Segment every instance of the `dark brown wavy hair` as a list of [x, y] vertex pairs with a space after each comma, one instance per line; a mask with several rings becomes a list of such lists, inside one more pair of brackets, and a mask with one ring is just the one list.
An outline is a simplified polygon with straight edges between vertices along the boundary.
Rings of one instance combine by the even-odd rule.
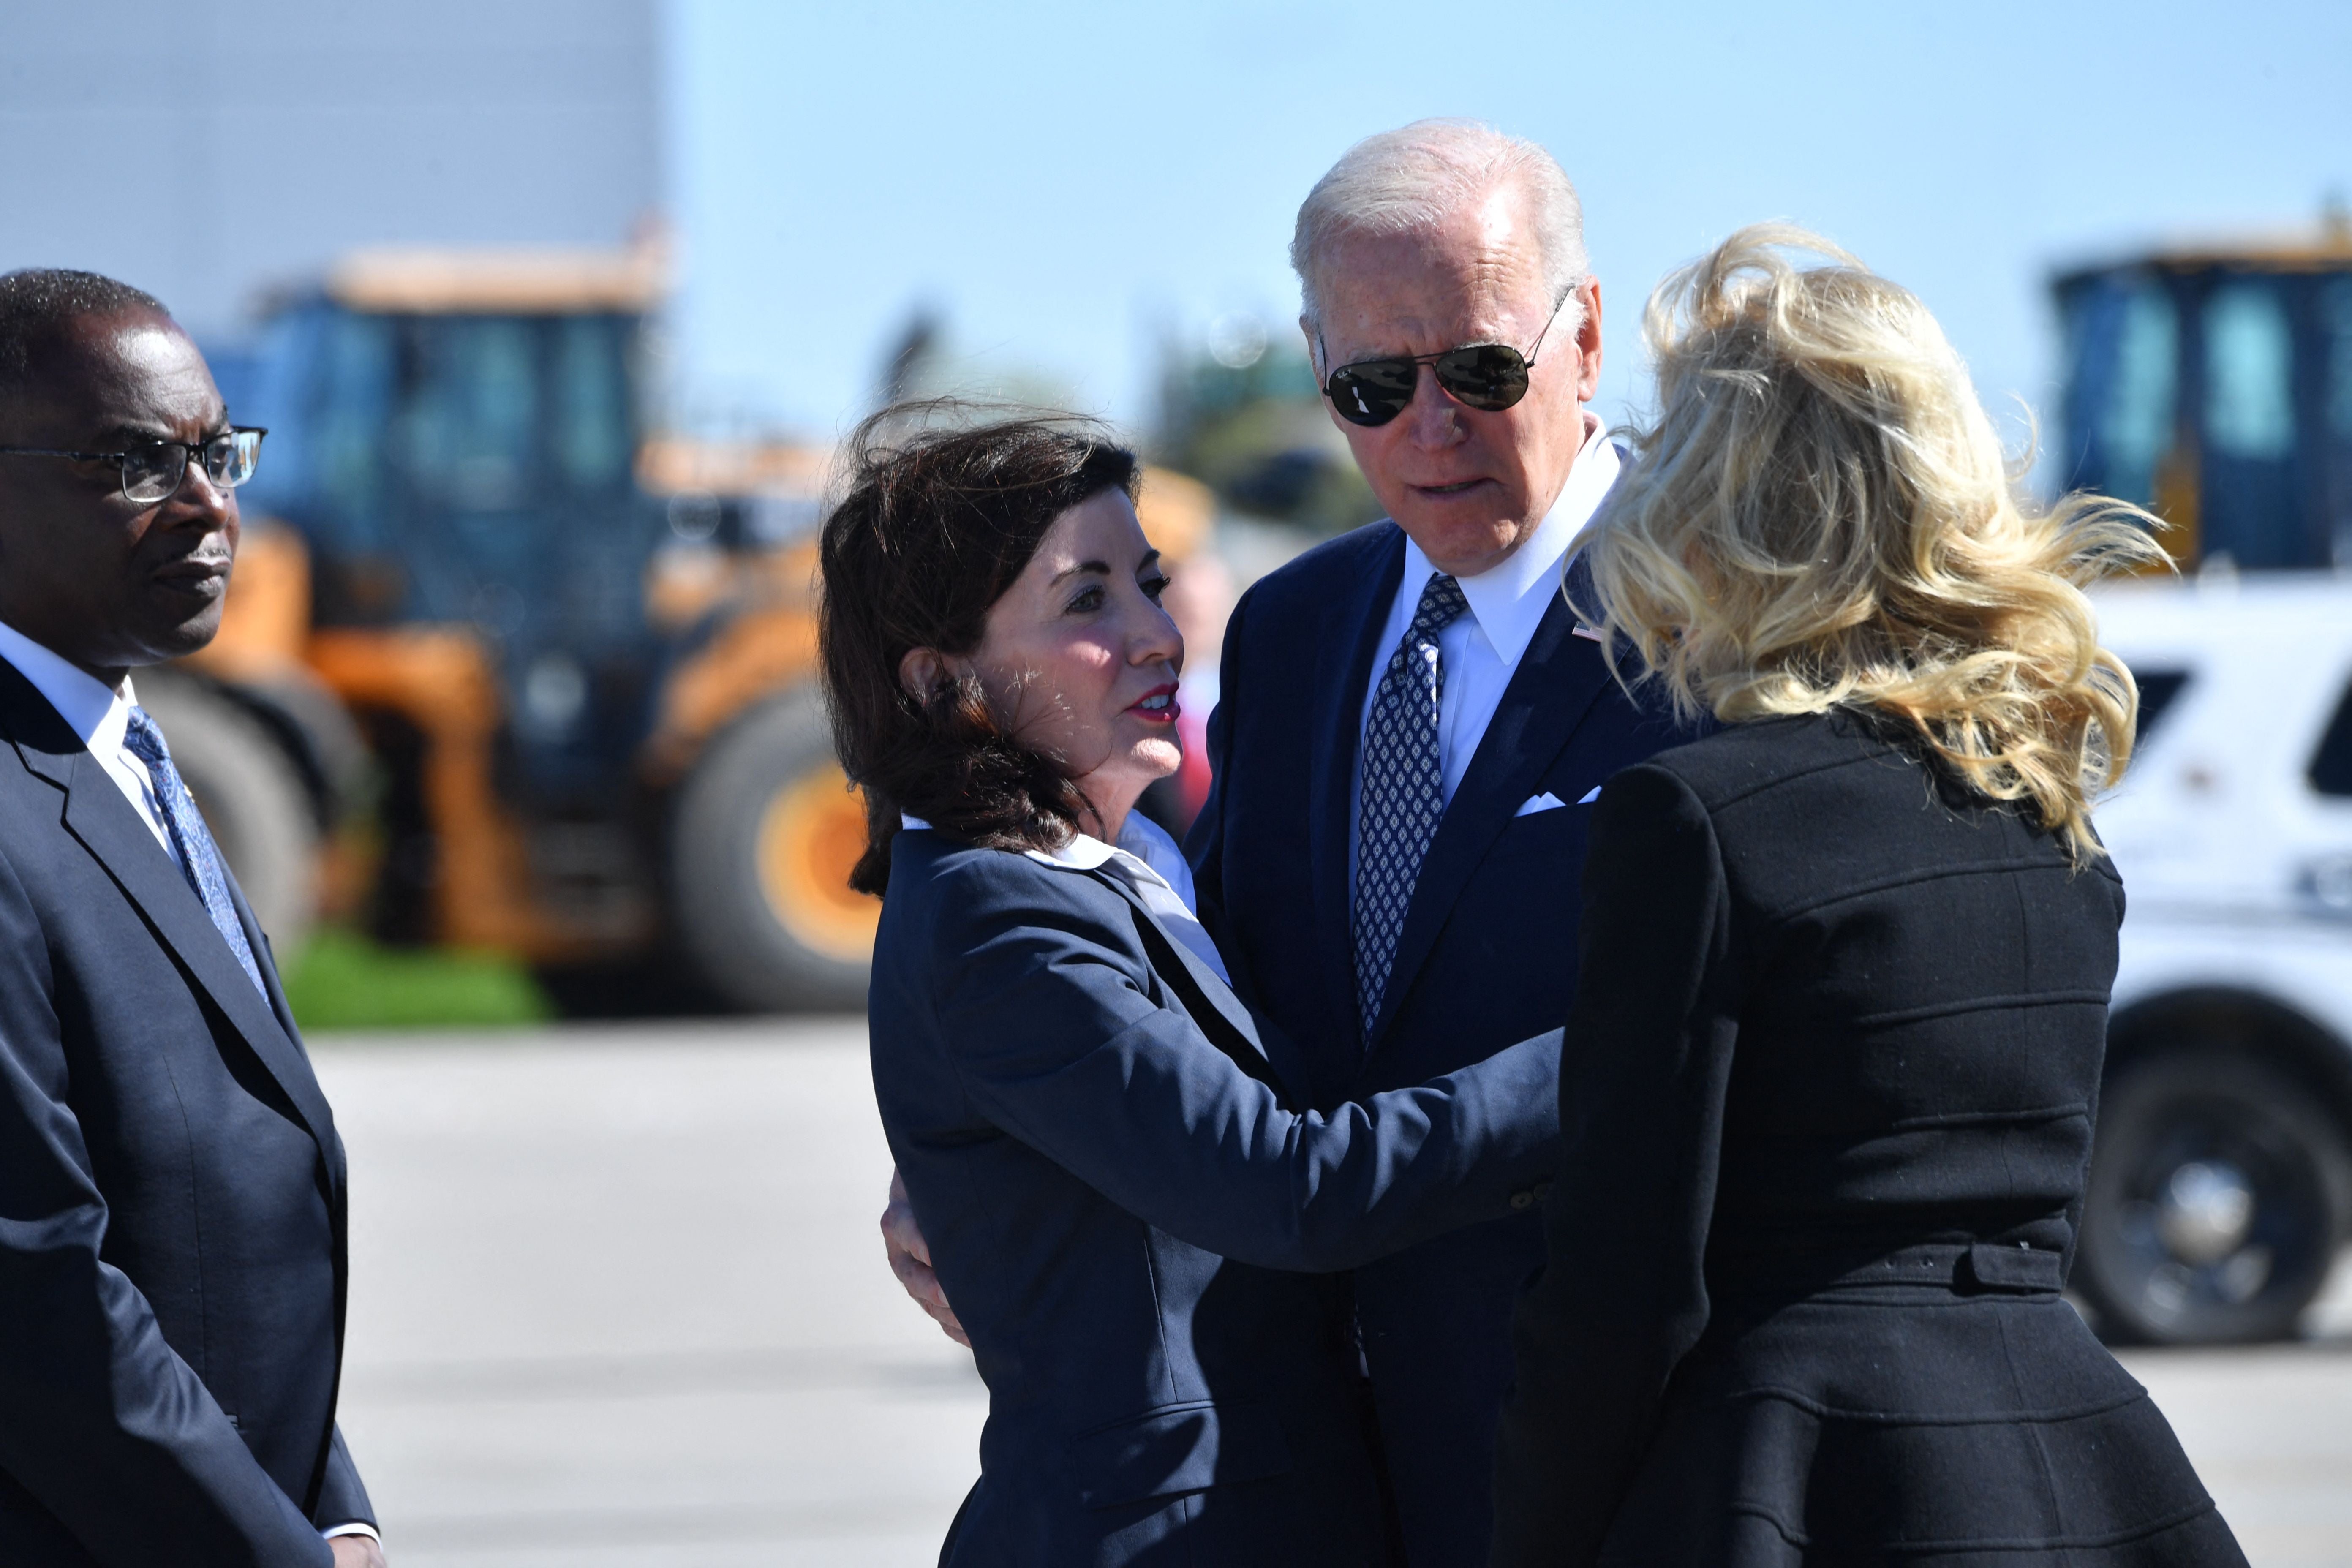
[[989, 610], [1019, 577], [1054, 521], [1066, 510], [1112, 489], [1135, 497], [1141, 471], [1134, 453], [1111, 442], [1100, 427], [1073, 416], [1024, 416], [953, 427], [954, 409], [927, 403], [887, 408], [863, 423], [848, 445], [846, 489], [826, 517], [821, 535], [820, 661], [838, 757], [866, 805], [869, 844], [849, 876], [851, 888], [878, 896], [887, 887], [891, 842], [903, 812], [976, 845], [1050, 849], [1069, 841], [1089, 807], [1058, 759], [1022, 744], [998, 723], [975, 677], [950, 679], [919, 698], [902, 685], [899, 668], [908, 651], [924, 647], [959, 657], [979, 647]]

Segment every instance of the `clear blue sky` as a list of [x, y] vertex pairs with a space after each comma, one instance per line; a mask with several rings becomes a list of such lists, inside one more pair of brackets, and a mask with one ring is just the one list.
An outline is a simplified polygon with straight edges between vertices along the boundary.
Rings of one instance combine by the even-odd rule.
[[1788, 216], [1825, 233], [1925, 298], [1971, 363], [1985, 395], [2044, 396], [2053, 358], [2043, 287], [2051, 266], [2158, 235], [2312, 223], [2327, 191], [2352, 195], [2352, 5], [2337, 0], [2179, 4], [1583, 5], [1365, 0], [1351, 5], [761, 4], [754, 0], [668, 0], [669, 182], [686, 263], [676, 323], [681, 380], [694, 415], [833, 434], [865, 411], [880, 359], [919, 300], [944, 312], [952, 346], [983, 374], [1029, 373], [1118, 420], [1148, 419], [1160, 338], [1244, 310], [1289, 332], [1297, 301], [1285, 252], [1297, 201], [1351, 140], [1428, 114], [1475, 116], [1548, 145], [1580, 187], [1608, 328], [1601, 411], [1613, 419], [1641, 390], [1638, 306], [1658, 278], [1744, 221]]

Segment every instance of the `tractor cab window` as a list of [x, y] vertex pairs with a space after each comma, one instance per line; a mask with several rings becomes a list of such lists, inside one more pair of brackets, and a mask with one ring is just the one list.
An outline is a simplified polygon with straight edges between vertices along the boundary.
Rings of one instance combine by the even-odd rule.
[[415, 360], [396, 443], [415, 489], [464, 513], [509, 512], [530, 505], [538, 481], [536, 455], [541, 392], [531, 322], [492, 317], [456, 317], [421, 324], [414, 335]]
[[2225, 552], [2242, 568], [2285, 568], [2309, 563], [2297, 447], [2294, 398], [2294, 336], [2280, 277], [2221, 278], [2205, 298], [2200, 321], [2203, 354], [2201, 531], [2206, 552]]
[[2070, 488], [2094, 489], [2144, 506], [2154, 503], [2158, 467], [2172, 445], [2175, 428], [2179, 329], [2172, 298], [2159, 279], [2142, 270], [2094, 275], [2071, 287], [2062, 299], [2068, 350], [2068, 384], [2065, 405], [2071, 462]]
[[457, 317], [416, 321], [410, 325], [411, 362], [396, 444], [417, 491], [463, 513], [502, 513], [561, 506], [570, 497], [608, 493], [626, 484], [635, 453], [635, 424], [629, 389], [629, 321], [612, 315], [570, 315], [541, 318]]
[[2227, 457], [2273, 461], [2293, 455], [2295, 433], [2292, 393], [2293, 342], [2284, 304], [2268, 280], [2242, 280], [2224, 284], [2212, 292], [2202, 313], [2207, 363], [2205, 427], [2213, 452]]
[[570, 489], [604, 492], [625, 481], [629, 474], [635, 447], [626, 358], [629, 346], [624, 322], [613, 317], [573, 316], [555, 321], [551, 453], [555, 468]]
[[2334, 562], [2339, 566], [2352, 566], [2352, 275], [2328, 279], [2320, 294], [2320, 319], [2326, 337], [2326, 428], [2329, 452], [2328, 472], [2329, 527]]
[[2329, 280], [2323, 292], [2322, 314], [2328, 334], [2327, 421], [2331, 435], [2340, 443], [2352, 443], [2352, 277], [2341, 277]]
[[2055, 284], [2064, 331], [2063, 488], [2108, 493], [2153, 510], [2173, 526], [2165, 541], [2187, 564], [2227, 563], [2254, 571], [2352, 565], [2352, 272], [2342, 263], [2288, 252], [2175, 256], [2067, 274]]
[[397, 345], [392, 324], [384, 319], [332, 313], [301, 318], [297, 329], [316, 333], [317, 384], [312, 399], [288, 399], [310, 417], [280, 420], [297, 438], [272, 453], [285, 471], [294, 504], [331, 531], [341, 548], [361, 552], [385, 550], [394, 531], [386, 516], [388, 495], [383, 434], [396, 396]]

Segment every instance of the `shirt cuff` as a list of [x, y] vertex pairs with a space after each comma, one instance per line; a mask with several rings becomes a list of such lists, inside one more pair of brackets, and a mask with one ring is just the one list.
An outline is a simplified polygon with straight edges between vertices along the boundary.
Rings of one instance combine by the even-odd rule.
[[352, 1521], [322, 1530], [321, 1536], [330, 1540], [340, 1537], [353, 1536], [364, 1536], [382, 1544], [382, 1539], [376, 1525], [362, 1521]]

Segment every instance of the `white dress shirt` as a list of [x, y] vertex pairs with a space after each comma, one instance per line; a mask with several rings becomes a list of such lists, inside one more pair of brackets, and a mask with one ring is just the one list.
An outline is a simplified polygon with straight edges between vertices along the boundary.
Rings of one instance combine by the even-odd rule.
[[[1028, 858], [1056, 868], [1087, 872], [1101, 868], [1118, 877], [1176, 940], [1229, 985], [1231, 978], [1221, 955], [1195, 913], [1195, 890], [1192, 872], [1180, 847], [1162, 828], [1138, 811], [1130, 810], [1114, 845], [1080, 833], [1055, 851], [1026, 850]], [[910, 829], [929, 829], [929, 823], [902, 811], [901, 826]]]
[[[1443, 678], [1438, 714], [1443, 796], [1448, 803], [1464, 777], [1507, 689], [1554, 596], [1560, 591], [1563, 566], [1570, 545], [1592, 516], [1619, 475], [1622, 456], [1595, 415], [1587, 414], [1588, 433], [1559, 495], [1530, 537], [1501, 563], [1476, 575], [1457, 578], [1468, 607], [1437, 636]], [[1407, 539], [1402, 577], [1380, 636], [1360, 716], [1359, 742], [1350, 791], [1350, 879], [1360, 827], [1362, 742], [1388, 662], [1409, 626], [1434, 567], [1419, 545]]]
[[177, 865], [163, 815], [144, 763], [128, 750], [125, 741], [130, 712], [137, 699], [128, 674], [118, 689], [110, 689], [69, 661], [0, 621], [0, 656], [26, 678], [56, 710]]

